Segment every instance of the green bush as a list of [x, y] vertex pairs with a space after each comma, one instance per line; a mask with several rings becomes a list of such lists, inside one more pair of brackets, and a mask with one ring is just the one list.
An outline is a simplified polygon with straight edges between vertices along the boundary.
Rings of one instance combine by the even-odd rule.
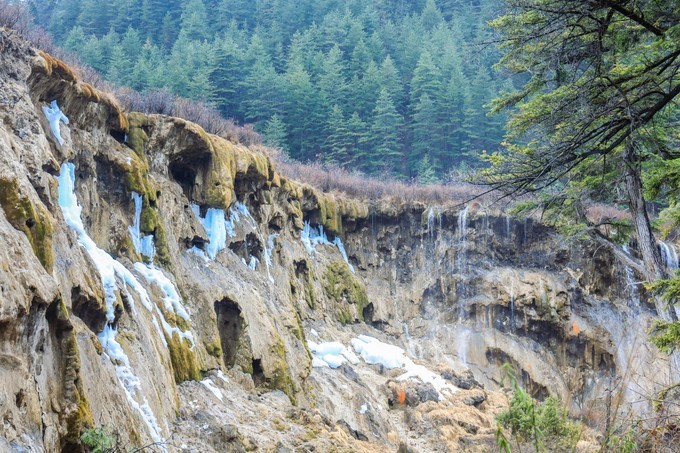
[[508, 372], [514, 391], [509, 408], [498, 415], [497, 419], [499, 426], [496, 433], [496, 441], [502, 451], [510, 452], [510, 441], [506, 438], [502, 428], [509, 428], [515, 440], [520, 444], [527, 443], [532, 444], [537, 452], [560, 449], [567, 449], [574, 446], [578, 442], [581, 430], [577, 424], [569, 420], [566, 411], [557, 398], [551, 396], [542, 402], [538, 402], [519, 386], [514, 376]]
[[82, 434], [80, 438], [84, 446], [86, 446], [91, 453], [106, 453], [113, 452], [117, 444], [117, 437], [111, 432], [108, 429], [100, 427], [90, 428]]

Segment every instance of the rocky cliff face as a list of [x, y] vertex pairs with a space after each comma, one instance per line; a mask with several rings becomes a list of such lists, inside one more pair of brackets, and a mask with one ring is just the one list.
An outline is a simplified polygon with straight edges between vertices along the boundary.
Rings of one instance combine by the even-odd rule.
[[[177, 118], [122, 112], [114, 99], [77, 80], [68, 67], [4, 31], [0, 33], [0, 245], [0, 449], [16, 451], [79, 451], [81, 433], [94, 426], [113, 427], [123, 443], [139, 446], [156, 443], [156, 450], [221, 451], [306, 449], [362, 451], [407, 446], [415, 450], [460, 449], [487, 451], [493, 443], [494, 415], [508, 403], [499, 388], [501, 364], [510, 363], [537, 397], [555, 393], [568, 402], [573, 413], [596, 419], [615, 404], [622, 409], [677, 377], [668, 360], [643, 341], [654, 314], [634, 275], [605, 250], [588, 243], [569, 243], [538, 223], [488, 214], [478, 204], [459, 210], [352, 200], [337, 194], [326, 194], [280, 175], [264, 155], [203, 131], [199, 126]], [[402, 346], [405, 356], [387, 346]]]

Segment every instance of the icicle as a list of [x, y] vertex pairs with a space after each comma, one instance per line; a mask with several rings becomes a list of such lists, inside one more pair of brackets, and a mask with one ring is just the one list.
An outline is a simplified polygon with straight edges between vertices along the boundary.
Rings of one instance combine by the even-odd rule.
[[340, 237], [336, 235], [334, 242], [340, 252], [341, 255], [353, 274], [355, 271], [353, 265], [349, 263], [348, 257], [344, 246]]
[[227, 230], [224, 209], [209, 208], [206, 212], [205, 218], [200, 216], [200, 207], [192, 203], [191, 208], [200, 221], [207, 233], [209, 241], [205, 246], [205, 250], [209, 258], [214, 260], [219, 252], [226, 247]]
[[61, 135], [60, 130], [60, 122], [63, 122], [65, 124], [70, 124], [68, 119], [58, 106], [56, 100], [53, 100], [50, 107], [44, 106], [42, 107], [44, 115], [48, 119], [52, 133], [61, 146], [65, 143]]
[[309, 222], [305, 222], [303, 229], [301, 233], [301, 241], [307, 250], [310, 255], [314, 255], [315, 251], [317, 245], [332, 245], [328, 240], [322, 225], [319, 225], [318, 228], [312, 227]]

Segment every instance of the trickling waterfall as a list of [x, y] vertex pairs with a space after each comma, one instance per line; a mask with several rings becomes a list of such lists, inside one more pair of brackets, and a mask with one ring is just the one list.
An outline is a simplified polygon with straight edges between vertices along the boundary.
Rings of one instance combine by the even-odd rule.
[[[638, 296], [638, 292], [636, 283], [634, 277], [634, 273], [633, 269], [626, 265], [625, 266], [626, 291], [626, 292], [632, 300], [633, 302], [637, 302]], [[628, 255], [630, 252], [628, 245], [623, 245], [622, 248]]]
[[668, 244], [662, 241], [659, 241], [659, 245], [662, 257], [662, 261], [664, 265], [668, 270], [673, 271], [679, 268], [679, 260], [677, 252], [672, 244]]
[[511, 238], [511, 218], [509, 214], [506, 214], [505, 219], [505, 233], [506, 239], [510, 240]]
[[458, 238], [461, 243], [465, 243], [467, 236], [467, 223], [468, 209], [467, 205], [464, 209], [459, 212], [458, 219]]
[[435, 225], [437, 221], [441, 231], [442, 223], [441, 209], [439, 208], [429, 207], [427, 214], [427, 225], [428, 235], [430, 239], [434, 240], [435, 230]]
[[459, 212], [458, 219], [458, 238], [460, 246], [460, 250], [458, 256], [458, 271], [465, 272], [467, 265], [466, 253], [467, 243], [467, 225], [468, 207], [466, 207]]
[[511, 280], [510, 299], [510, 326], [511, 330], [515, 330], [515, 306], [514, 285], [514, 280], [515, 279]]
[[456, 350], [456, 354], [460, 363], [466, 368], [469, 368], [468, 356], [469, 350], [469, 345], [471, 334], [472, 333], [470, 329], [462, 326], [458, 326], [455, 333], [455, 339], [454, 339]]

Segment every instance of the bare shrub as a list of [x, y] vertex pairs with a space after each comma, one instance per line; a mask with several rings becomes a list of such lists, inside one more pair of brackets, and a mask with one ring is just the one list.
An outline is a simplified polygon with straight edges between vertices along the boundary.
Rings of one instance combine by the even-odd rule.
[[30, 24], [31, 20], [30, 15], [24, 3], [12, 1], [4, 1], [0, 3], [0, 26], [12, 29], [23, 36], [27, 35], [30, 29]]

